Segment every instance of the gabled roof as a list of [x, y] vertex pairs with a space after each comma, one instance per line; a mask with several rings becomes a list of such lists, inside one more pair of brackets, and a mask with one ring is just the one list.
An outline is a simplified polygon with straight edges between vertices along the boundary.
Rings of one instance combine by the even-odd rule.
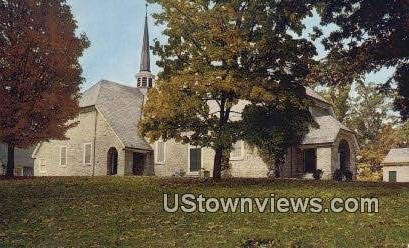
[[388, 164], [405, 163], [409, 163], [409, 148], [398, 148], [394, 149], [391, 149], [383, 161], [382, 164]]
[[141, 110], [144, 100], [143, 94], [136, 88], [123, 85], [109, 81], [103, 80], [84, 92], [80, 100], [80, 107], [84, 108], [85, 107], [94, 106], [103, 116], [126, 148], [132, 148], [148, 150], [152, 149], [148, 142], [138, 134], [137, 125], [141, 117]]
[[318, 93], [314, 90], [309, 87], [305, 87], [306, 91], [306, 95], [325, 103], [330, 104], [329, 102]]
[[340, 131], [343, 130], [352, 133], [354, 133], [332, 116], [322, 116], [318, 117], [314, 117], [314, 121], [315, 120], [319, 126], [319, 128], [311, 128], [308, 134], [304, 138], [301, 144], [303, 145], [314, 144], [334, 143]]

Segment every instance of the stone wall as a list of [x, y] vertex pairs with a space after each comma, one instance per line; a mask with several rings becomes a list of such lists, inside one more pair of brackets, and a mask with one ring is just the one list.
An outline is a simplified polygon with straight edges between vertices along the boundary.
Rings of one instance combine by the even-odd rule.
[[[198, 176], [198, 173], [189, 173], [189, 148], [191, 146], [178, 143], [173, 140], [168, 140], [165, 145], [165, 164], [159, 164], [155, 162], [155, 176], [166, 177], [172, 176], [180, 171], [184, 171], [187, 176]], [[242, 159], [231, 160], [231, 174], [235, 177], [266, 177], [268, 172], [266, 164], [261, 159], [254, 151], [246, 146]], [[209, 148], [202, 148], [202, 168], [209, 171], [212, 176], [213, 170], [214, 151]]]
[[[173, 140], [169, 140], [165, 142], [165, 162], [160, 164], [156, 162], [156, 158], [154, 159], [155, 163], [155, 175], [161, 177], [168, 177], [173, 175], [177, 172], [182, 171], [187, 172], [188, 167], [188, 146], [178, 143]], [[151, 145], [155, 150], [156, 155], [156, 144]]]
[[[99, 176], [107, 174], [107, 153], [110, 147], [115, 147], [118, 152], [118, 175], [124, 175], [125, 161], [125, 153], [122, 145], [118, 138], [100, 113], [93, 108], [89, 108], [83, 111], [75, 121], [80, 121], [77, 126], [67, 131], [66, 135], [69, 140], [52, 140], [48, 142], [42, 142], [35, 155], [34, 176]], [[84, 147], [85, 143], [92, 143], [92, 165], [84, 165], [83, 161]], [[60, 146], [67, 146], [67, 166], [60, 166]], [[40, 172], [39, 165], [40, 159], [44, 159], [46, 164], [46, 172]]]
[[333, 162], [332, 157], [333, 159], [333, 151], [332, 147], [318, 147], [317, 150], [317, 169], [322, 170], [323, 173], [321, 178], [327, 180], [332, 178], [333, 169], [332, 171]]

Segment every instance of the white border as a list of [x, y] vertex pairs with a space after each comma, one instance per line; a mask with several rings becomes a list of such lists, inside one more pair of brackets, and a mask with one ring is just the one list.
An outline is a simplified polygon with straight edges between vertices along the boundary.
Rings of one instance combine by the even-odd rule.
[[[159, 141], [157, 141], [155, 145], [155, 163], [158, 164], [164, 165], [166, 162], [166, 142], [165, 142], [161, 140]], [[164, 144], [163, 147], [163, 161], [158, 161], [158, 143], [161, 142]]]
[[230, 154], [230, 160], [233, 161], [244, 160], [244, 155], [245, 151], [244, 146], [244, 141], [240, 140], [235, 143], [240, 142], [241, 142], [241, 148], [240, 146], [241, 153], [240, 151], [240, 156], [236, 157], [233, 157], [231, 156], [232, 152]]
[[[83, 146], [83, 166], [91, 166], [92, 164], [93, 159], [92, 148], [92, 142], [88, 142], [90, 143], [84, 143]], [[90, 151], [91, 155], [90, 153], [90, 161], [89, 163], [85, 163], [85, 156], [86, 152], [85, 152], [86, 150], [85, 149], [86, 145], [90, 145], [91, 146]]]
[[[65, 167], [68, 165], [68, 147], [66, 145], [62, 145], [61, 147], [60, 145], [59, 153], [60, 157], [59, 164], [60, 166]], [[64, 166], [62, 163], [62, 155], [61, 157], [62, 152], [61, 152], [63, 147], [64, 149], [65, 147], [65, 160], [66, 164]]]
[[[189, 144], [188, 147], [187, 152], [188, 150], [188, 157], [187, 170], [187, 174], [191, 176], [196, 176], [200, 175], [201, 168], [202, 170], [203, 168], [203, 148], [198, 146], [193, 146]], [[196, 149], [200, 147], [201, 155], [200, 167], [198, 171], [190, 171], [190, 150], [192, 149]]]

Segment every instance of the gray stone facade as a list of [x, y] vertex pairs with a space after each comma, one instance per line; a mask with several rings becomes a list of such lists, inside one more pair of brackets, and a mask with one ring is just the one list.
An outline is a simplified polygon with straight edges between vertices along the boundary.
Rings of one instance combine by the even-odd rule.
[[[91, 176], [114, 175], [154, 175], [162, 177], [168, 177], [177, 175], [200, 176], [206, 171], [212, 173], [214, 153], [211, 149], [207, 148], [200, 149], [170, 140], [165, 142], [163, 149], [159, 154], [157, 143], [151, 145], [143, 138], [138, 135], [137, 124], [141, 117], [141, 108], [145, 98], [139, 89], [125, 86], [107, 81], [102, 81], [85, 92], [80, 102], [82, 108], [81, 113], [75, 121], [79, 124], [68, 131], [66, 135], [68, 139], [60, 141], [54, 140], [39, 144], [33, 154], [35, 161], [34, 172], [36, 176]], [[315, 104], [310, 110], [313, 116], [320, 127], [316, 129], [311, 128], [300, 146], [289, 149], [287, 154], [285, 163], [281, 169], [281, 176], [285, 178], [299, 178], [307, 176], [317, 169], [322, 170], [324, 179], [331, 179], [335, 171], [342, 168], [356, 174], [355, 158], [358, 147], [354, 133], [337, 121], [330, 104], [321, 99], [313, 98]], [[235, 151], [235, 157], [231, 157], [230, 162], [231, 166], [227, 174], [234, 177], [267, 177], [270, 172], [269, 168], [258, 155], [257, 150], [250, 147], [241, 141]], [[245, 106], [246, 102], [242, 101], [235, 108], [236, 113]], [[90, 161], [85, 162], [85, 146], [88, 146]], [[62, 150], [66, 151], [66, 157], [60, 154]], [[164, 157], [159, 161], [158, 154]]]
[[[358, 148], [359, 149], [356, 138], [354, 133], [337, 121], [332, 106], [316, 93], [308, 89], [307, 92], [315, 104], [309, 110], [320, 127], [317, 130], [312, 128], [309, 134], [307, 134], [300, 146], [289, 149], [286, 158], [285, 163], [281, 169], [281, 177], [286, 178], [293, 178], [312, 177], [312, 172], [307, 167], [308, 154], [312, 155], [310, 167], [314, 170], [320, 170], [323, 172], [322, 179], [332, 179], [336, 170], [347, 170], [356, 175], [356, 166], [355, 159]], [[200, 173], [189, 171], [190, 161], [189, 153], [191, 146], [176, 143], [172, 140], [166, 142], [164, 154], [166, 160], [162, 163], [155, 163], [155, 175], [166, 177], [176, 175], [185, 174], [188, 176], [199, 176]], [[253, 178], [262, 177], [266, 177], [270, 174], [269, 167], [258, 155], [256, 149], [251, 148], [247, 145], [243, 144], [240, 158], [230, 158], [231, 167], [228, 174], [234, 177], [248, 177]], [[203, 148], [201, 151], [201, 169], [208, 171], [212, 174], [214, 152], [208, 148]], [[247, 103], [243, 101], [233, 108], [237, 112], [241, 111]], [[153, 145], [157, 154], [156, 145]], [[241, 118], [237, 116], [233, 118]]]
[[[138, 137], [136, 127], [144, 96], [136, 89], [111, 82], [103, 81], [84, 93], [81, 103], [81, 112], [77, 119], [72, 121], [79, 123], [76, 127], [69, 129], [66, 134], [67, 140], [52, 140], [48, 142], [43, 142], [38, 145], [33, 154], [35, 160], [33, 173], [37, 176], [99, 176], [111, 174], [116, 175], [131, 175], [135, 174], [146, 175], [153, 175], [153, 153], [150, 145]], [[85, 163], [85, 148], [87, 144], [91, 146], [90, 153], [91, 158], [89, 162]], [[61, 165], [61, 151], [62, 146], [66, 148], [66, 163]], [[112, 150], [116, 155], [110, 157]]]

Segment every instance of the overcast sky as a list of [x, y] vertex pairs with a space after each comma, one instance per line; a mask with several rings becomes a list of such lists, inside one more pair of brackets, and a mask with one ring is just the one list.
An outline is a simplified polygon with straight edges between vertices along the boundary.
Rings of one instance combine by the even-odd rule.
[[[82, 88], [85, 90], [102, 79], [113, 81], [131, 86], [135, 84], [135, 75], [139, 70], [140, 57], [145, 13], [145, 1], [140, 0], [67, 0], [72, 7], [74, 16], [78, 23], [79, 28], [78, 32], [85, 32], [91, 42], [91, 46], [86, 51], [84, 55], [81, 59], [81, 63], [83, 68], [83, 75], [86, 80]], [[151, 43], [156, 38], [163, 41], [164, 37], [161, 34], [162, 29], [154, 25], [154, 21], [150, 16], [149, 21], [150, 35]], [[391, 75], [392, 70], [385, 69], [378, 73], [370, 75], [367, 79], [370, 81], [384, 81]], [[317, 16], [304, 20], [309, 30], [320, 22]], [[320, 57], [324, 56], [324, 49], [317, 41], [316, 46]], [[159, 69], [155, 64], [156, 59], [154, 56], [151, 60], [153, 73], [157, 73]], [[158, 11], [160, 7], [150, 5], [148, 11], [150, 13]]]

